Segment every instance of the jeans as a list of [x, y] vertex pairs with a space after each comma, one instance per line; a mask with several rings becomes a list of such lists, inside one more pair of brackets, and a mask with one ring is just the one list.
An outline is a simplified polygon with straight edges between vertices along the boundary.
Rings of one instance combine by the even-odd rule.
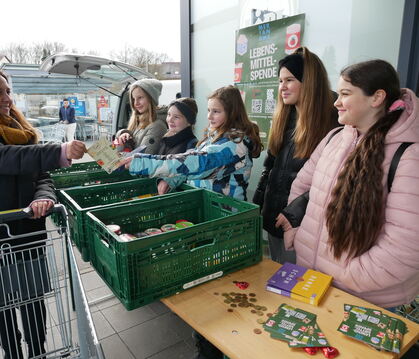
[[294, 250], [288, 251], [285, 248], [284, 244], [284, 240], [285, 239], [276, 237], [268, 233], [268, 237], [270, 253], [271, 257], [272, 260], [282, 264], [286, 263], [284, 262], [289, 262], [295, 264], [296, 262], [296, 253]]
[[[29, 358], [45, 353], [44, 345], [46, 333], [46, 310], [44, 300], [42, 299], [37, 301], [26, 304], [19, 307], [22, 321], [25, 341], [28, 345], [28, 350]], [[15, 308], [7, 309], [0, 308], [0, 345], [5, 352], [5, 359], [23, 359], [21, 344], [22, 335], [18, 328], [18, 322]]]

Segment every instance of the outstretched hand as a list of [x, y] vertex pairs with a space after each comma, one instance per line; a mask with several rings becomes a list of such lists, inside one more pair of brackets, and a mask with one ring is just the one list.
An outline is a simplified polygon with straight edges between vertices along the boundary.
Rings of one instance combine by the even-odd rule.
[[163, 180], [160, 180], [157, 187], [158, 191], [159, 196], [160, 195], [164, 194], [168, 192], [170, 188], [167, 182]]
[[129, 169], [131, 162], [133, 158], [132, 156], [128, 156], [130, 157], [126, 157], [120, 160], [119, 165], [121, 166], [125, 166], [126, 169]]
[[121, 134], [118, 138], [119, 143], [125, 144], [128, 140], [132, 138], [132, 136], [128, 133], [124, 132], [126, 133]]
[[74, 141], [67, 142], [67, 157], [69, 160], [72, 159], [78, 159], [82, 158], [84, 154], [87, 150], [85, 145], [83, 142], [76, 140], [72, 140]]

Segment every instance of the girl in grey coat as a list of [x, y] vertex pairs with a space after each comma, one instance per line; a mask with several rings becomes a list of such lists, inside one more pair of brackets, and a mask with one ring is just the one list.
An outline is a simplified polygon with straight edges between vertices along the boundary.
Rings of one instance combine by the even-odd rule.
[[151, 154], [156, 154], [159, 150], [161, 139], [168, 129], [165, 120], [165, 116], [158, 116], [157, 106], [162, 87], [161, 82], [155, 79], [142, 79], [131, 84], [129, 92], [130, 102], [132, 113], [127, 129], [120, 130], [116, 135], [118, 145], [124, 145], [132, 150], [141, 146], [145, 146], [144, 153]]

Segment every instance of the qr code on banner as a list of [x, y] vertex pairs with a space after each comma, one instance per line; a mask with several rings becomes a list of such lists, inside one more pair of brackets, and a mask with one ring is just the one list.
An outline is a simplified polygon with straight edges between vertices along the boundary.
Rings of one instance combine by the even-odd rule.
[[252, 99], [252, 112], [255, 113], [262, 113], [262, 109], [263, 101], [260, 99]]
[[266, 100], [265, 101], [265, 113], [273, 113], [276, 105], [276, 100], [274, 99], [268, 99]]

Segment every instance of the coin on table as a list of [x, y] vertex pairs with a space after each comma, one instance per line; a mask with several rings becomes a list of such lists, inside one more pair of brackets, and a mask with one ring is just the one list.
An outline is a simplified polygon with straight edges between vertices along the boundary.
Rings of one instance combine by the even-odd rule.
[[257, 328], [253, 330], [255, 334], [261, 334], [262, 332], [262, 330], [258, 328]]
[[255, 302], [258, 300], [255, 298], [250, 298], [249, 301], [251, 302]]
[[264, 319], [260, 318], [258, 318], [257, 321], [257, 323], [261, 324], [265, 324], [266, 321]]
[[255, 297], [257, 295], [254, 293], [249, 293], [250, 298], [251, 297]]

